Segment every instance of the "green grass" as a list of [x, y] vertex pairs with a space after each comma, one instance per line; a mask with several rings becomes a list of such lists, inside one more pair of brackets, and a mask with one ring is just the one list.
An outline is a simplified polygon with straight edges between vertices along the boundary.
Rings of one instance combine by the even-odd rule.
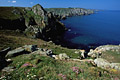
[[[65, 60], [63, 61], [55, 60], [49, 57], [43, 56], [41, 56], [37, 54], [23, 54], [25, 55], [18, 56], [14, 58], [12, 58], [13, 62], [13, 63], [8, 66], [13, 66], [17, 68], [12, 72], [10, 73], [9, 74], [4, 72], [5, 73], [1, 73], [1, 75], [5, 75], [7, 80], [40, 80], [38, 79], [43, 78], [43, 80], [65, 80], [58, 74], [62, 74], [66, 76], [66, 80], [104, 80], [102, 79], [106, 80], [110, 80], [112, 75], [113, 78], [117, 77], [120, 78], [120, 76], [118, 74], [114, 74], [102, 69], [95, 67], [94, 67], [88, 63], [86, 62], [87, 63], [82, 62], [66, 61]], [[72, 67], [77, 67], [82, 70], [80, 73], [76, 74], [72, 69]], [[21, 66], [26, 63], [26, 62], [32, 64], [30, 65], [34, 65], [35, 66], [31, 66], [21, 67]], [[100, 71], [102, 75], [100, 77], [99, 73]], [[40, 60], [39, 62], [37, 61]]]
[[73, 58], [77, 58], [81, 55], [77, 54], [75, 54], [75, 51], [77, 50], [72, 49], [64, 48], [60, 46], [55, 45], [55, 44], [44, 41], [40, 39], [35, 39], [27, 38], [26, 35], [25, 37], [23, 33], [18, 32], [10, 30], [0, 30], [0, 42], [1, 46], [0, 44], [0, 50], [5, 49], [3, 48], [12, 47], [10, 48], [14, 49], [18, 47], [20, 47], [26, 45], [33, 45], [31, 44], [36, 45], [38, 45], [38, 47], [48, 49], [52, 49], [54, 54], [58, 54], [65, 53], [71, 57]]
[[103, 58], [109, 61], [109, 62], [118, 63], [120, 62], [120, 51], [112, 51], [111, 50], [103, 52], [102, 57]]
[[[23, 8], [15, 7], [0, 7], [0, 18], [5, 19], [11, 19], [12, 20], [17, 19], [21, 17], [21, 15], [22, 14], [23, 14]], [[14, 14], [12, 11], [15, 10], [19, 12], [22, 13], [21, 14]]]

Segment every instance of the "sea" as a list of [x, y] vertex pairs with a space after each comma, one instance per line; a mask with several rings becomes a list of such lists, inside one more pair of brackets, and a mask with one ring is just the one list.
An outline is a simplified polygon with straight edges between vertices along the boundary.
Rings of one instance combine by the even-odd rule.
[[61, 20], [61, 22], [65, 24], [65, 25], [68, 29], [63, 36], [63, 39], [62, 40], [64, 44], [63, 46], [67, 47], [72, 48], [82, 49], [95, 48], [102, 45], [119, 45], [120, 43], [120, 11], [118, 10], [106, 10], [102, 11], [97, 11], [93, 14], [90, 15], [76, 16], [69, 17], [65, 20]]

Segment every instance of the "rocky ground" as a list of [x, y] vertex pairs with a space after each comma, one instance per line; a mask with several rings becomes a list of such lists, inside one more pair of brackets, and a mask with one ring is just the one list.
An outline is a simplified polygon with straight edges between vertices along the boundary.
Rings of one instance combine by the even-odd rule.
[[[119, 56], [119, 52], [120, 46], [110, 45], [101, 46], [97, 48], [94, 50], [90, 50], [90, 52], [86, 53], [86, 51], [85, 50], [75, 49], [70, 49], [64, 48], [58, 45], [55, 45], [52, 41], [48, 42], [38, 39], [32, 39], [24, 37], [24, 35], [17, 34], [20, 36], [16, 36], [15, 34], [11, 35], [13, 33], [9, 34], [8, 33], [10, 31], [6, 32], [6, 33], [1, 31], [0, 40], [1, 44], [0, 49], [0, 64], [1, 66], [0, 79], [5, 80], [17, 80], [15, 79], [22, 80], [50, 80], [48, 79], [57, 80], [55, 79], [62, 80], [70, 80], [68, 79], [75, 80], [81, 80], [79, 79], [86, 80], [119, 80], [120, 78], [119, 73], [120, 75]], [[109, 53], [109, 51], [111, 51], [115, 53]], [[107, 57], [108, 55], [109, 57], [109, 58]], [[113, 56], [114, 58], [114, 59], [112, 58]]]

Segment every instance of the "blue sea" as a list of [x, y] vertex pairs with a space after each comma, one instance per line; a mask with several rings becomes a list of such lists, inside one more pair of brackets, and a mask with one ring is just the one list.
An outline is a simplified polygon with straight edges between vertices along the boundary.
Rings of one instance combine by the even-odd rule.
[[75, 16], [67, 18], [66, 20], [62, 20], [61, 22], [65, 24], [65, 25], [69, 30], [65, 32], [63, 40], [66, 41], [66, 45], [73, 48], [77, 48], [96, 47], [102, 45], [111, 44], [116, 45], [120, 44], [120, 11], [108, 10], [109, 11], [105, 10], [107, 11], [101, 11], [95, 12], [95, 14], [80, 16]]

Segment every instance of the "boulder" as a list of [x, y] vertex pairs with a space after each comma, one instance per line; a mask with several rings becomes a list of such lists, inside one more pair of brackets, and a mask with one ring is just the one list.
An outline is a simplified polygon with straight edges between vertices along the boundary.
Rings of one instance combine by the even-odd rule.
[[52, 55], [53, 54], [52, 50], [47, 50], [46, 53], [48, 56]]
[[32, 52], [37, 50], [37, 45], [26, 45], [22, 47], [26, 50], [24, 51]]
[[7, 57], [14, 57], [25, 53], [25, 48], [24, 50], [21, 46], [20, 48], [18, 48], [14, 50], [8, 52], [6, 56]]
[[15, 67], [6, 67], [1, 70], [4, 72], [10, 72], [14, 71]]
[[97, 58], [101, 57], [102, 53], [101, 52], [96, 50], [90, 49], [90, 53], [89, 51], [88, 56], [92, 57], [93, 58]]
[[120, 70], [120, 63], [111, 63], [111, 68], [113, 69]]
[[90, 53], [89, 51], [88, 56], [95, 58], [97, 57], [97, 55], [92, 48], [91, 50], [90, 48]]
[[47, 56], [46, 52], [45, 52], [40, 49], [31, 53], [32, 54], [39, 54], [43, 56]]
[[111, 64], [106, 60], [101, 58], [98, 58], [94, 60], [94, 63], [98, 66], [96, 67], [100, 67], [104, 69], [110, 69], [111, 68]]
[[64, 54], [59, 54], [59, 59], [61, 60], [65, 60], [70, 58], [69, 55], [68, 57], [66, 53], [62, 53]]
[[59, 59], [58, 56], [59, 55], [51, 55], [51, 57], [57, 60]]
[[85, 58], [85, 50], [80, 50], [81, 54], [81, 57], [84, 58]]

